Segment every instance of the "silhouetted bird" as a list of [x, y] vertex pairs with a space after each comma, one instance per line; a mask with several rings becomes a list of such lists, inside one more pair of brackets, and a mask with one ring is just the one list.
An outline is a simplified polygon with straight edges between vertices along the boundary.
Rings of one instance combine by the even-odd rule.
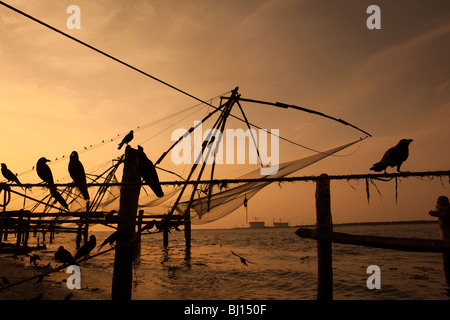
[[84, 245], [80, 247], [74, 257], [75, 260], [77, 260], [88, 255], [94, 249], [96, 245], [96, 239], [95, 235], [91, 235], [89, 238], [89, 240], [83, 244]]
[[62, 246], [60, 246], [56, 252], [54, 254], [54, 258], [55, 260], [64, 264], [71, 265], [75, 265], [77, 264], [74, 258], [71, 253]]
[[70, 160], [68, 166], [68, 170], [71, 177], [83, 196], [83, 197], [86, 201], [90, 199], [86, 184], [86, 176], [84, 168], [82, 163], [80, 162], [78, 154], [76, 151], [73, 151], [70, 156]]
[[47, 183], [50, 190], [50, 192], [53, 198], [64, 207], [68, 210], [68, 206], [66, 202], [54, 185], [54, 181], [52, 173], [50, 167], [46, 163], [51, 161], [45, 158], [46, 157], [41, 157], [38, 161], [36, 167], [37, 173], [40, 178], [45, 182]]
[[128, 145], [134, 137], [134, 134], [132, 129], [123, 139], [119, 145], [118, 147], [119, 151], [123, 146], [125, 144], [127, 144]]
[[380, 161], [374, 164], [370, 169], [376, 172], [380, 172], [384, 170], [385, 174], [388, 167], [397, 167], [397, 171], [400, 172], [400, 168], [403, 162], [406, 161], [409, 155], [409, 144], [414, 140], [410, 139], [401, 139], [397, 145], [387, 150]]
[[232, 251], [231, 251], [233, 255], [234, 255], [240, 258], [240, 262], [246, 266], [248, 266], [247, 262], [250, 263], [255, 263], [253, 262], [252, 262], [238, 255]]
[[116, 210], [113, 210], [105, 214], [104, 219], [106, 223], [113, 222], [114, 218], [114, 214], [118, 213], [117, 212]]
[[50, 186], [54, 185], [54, 181], [52, 173], [50, 167], [46, 163], [51, 161], [45, 158], [46, 157], [41, 157], [38, 161], [36, 167], [37, 173], [40, 178]]
[[64, 207], [64, 208], [69, 209], [67, 202], [64, 199], [61, 194], [57, 191], [56, 186], [55, 188], [54, 186], [50, 188], [50, 192], [53, 198]]
[[97, 251], [98, 252], [102, 247], [108, 243], [109, 243], [111, 247], [113, 247], [113, 243], [117, 241], [118, 233], [118, 231], [116, 231], [111, 234], [111, 235], [107, 237], [99, 247]]
[[30, 256], [30, 264], [34, 264], [34, 265], [38, 264], [36, 262], [37, 260], [42, 261], [39, 255], [35, 254], [34, 254]]
[[141, 232], [146, 231], [144, 230], [149, 230], [153, 228], [157, 225], [157, 221], [156, 220], [152, 220], [152, 221], [146, 224], [141, 230]]
[[5, 179], [9, 180], [8, 181], [17, 183], [23, 189], [19, 180], [16, 175], [9, 170], [6, 165], [7, 164], [2, 163], [1, 166], [1, 171]]
[[138, 146], [138, 152], [139, 150], [138, 156], [139, 160], [137, 169], [139, 174], [142, 178], [150, 187], [155, 194], [159, 197], [165, 196], [162, 190], [156, 170], [151, 160], [150, 161], [144, 152], [142, 146]]

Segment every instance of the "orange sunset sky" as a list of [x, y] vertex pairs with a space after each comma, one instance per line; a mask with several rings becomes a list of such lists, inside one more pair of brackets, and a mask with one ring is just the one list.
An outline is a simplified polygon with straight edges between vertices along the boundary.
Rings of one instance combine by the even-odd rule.
[[[410, 157], [402, 166], [403, 171], [449, 170], [450, 148], [450, 1], [406, 1], [228, 0], [161, 1], [7, 0], [9, 4], [156, 77], [207, 101], [239, 86], [242, 97], [274, 102], [278, 101], [313, 109], [347, 121], [372, 134], [371, 138], [294, 174], [301, 175], [369, 173], [370, 166], [379, 160], [385, 151], [403, 138], [411, 138]], [[187, 129], [212, 110], [206, 106], [200, 106], [184, 113], [176, 113], [199, 103], [194, 100], [68, 39], [0, 5], [0, 163], [6, 163], [22, 182], [37, 183], [40, 179], [32, 168], [40, 157], [45, 156], [55, 163], [51, 166], [56, 181], [70, 182], [66, 161], [55, 161], [77, 149], [88, 174], [122, 154], [117, 145], [123, 135], [132, 129], [136, 130], [132, 146], [141, 145], [151, 160], [155, 161], [171, 145], [170, 134], [177, 128]], [[376, 182], [381, 194], [371, 184], [370, 203], [366, 200], [365, 181], [331, 182], [333, 222], [391, 221], [432, 219], [427, 215], [440, 195], [450, 196], [449, 177], [432, 179], [406, 178], [399, 180], [397, 204], [394, 182]], [[360, 132], [327, 119], [298, 111], [247, 103], [241, 103], [249, 120], [262, 128], [280, 130], [280, 135], [300, 144], [323, 151], [363, 137]], [[260, 219], [271, 225], [273, 220], [289, 220], [290, 225], [315, 223], [314, 182], [272, 184], [250, 200], [248, 206], [248, 220]], [[245, 211], [242, 207], [224, 219], [201, 227], [224, 228], [247, 225]], [[279, 159], [284, 162], [311, 155], [311, 151], [280, 141]], [[233, 178], [255, 169], [258, 165], [223, 165], [217, 177]], [[381, 30], [370, 30], [366, 27], [367, 7], [376, 3], [381, 9]], [[70, 15], [65, 10], [73, 3], [81, 8], [81, 30], [68, 30], [66, 23]], [[168, 159], [160, 165], [186, 177], [189, 169], [186, 165], [176, 166]], [[176, 180], [174, 176], [158, 171], [161, 180]], [[230, 118], [229, 128], [246, 127]], [[172, 115], [167, 121], [155, 122]]]

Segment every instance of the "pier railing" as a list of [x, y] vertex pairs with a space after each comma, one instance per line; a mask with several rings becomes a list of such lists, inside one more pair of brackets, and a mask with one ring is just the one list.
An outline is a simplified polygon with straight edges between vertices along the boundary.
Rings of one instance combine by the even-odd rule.
[[[333, 294], [332, 249], [332, 243], [347, 244], [378, 248], [420, 252], [435, 252], [444, 254], [443, 259], [448, 259], [445, 254], [450, 255], [450, 239], [430, 239], [408, 238], [356, 235], [345, 233], [334, 232], [332, 220], [330, 194], [330, 180], [335, 179], [339, 180], [344, 179], [368, 179], [375, 178], [385, 180], [387, 178], [410, 177], [441, 177], [445, 176], [450, 178], [449, 171], [437, 171], [433, 172], [411, 172], [377, 175], [329, 176], [325, 174], [315, 178], [316, 184], [316, 228], [300, 228], [295, 232], [299, 237], [317, 240], [318, 271], [317, 288], [317, 300], [333, 300]], [[448, 285], [450, 286], [450, 265], [444, 262], [444, 270]]]
[[[397, 188], [398, 178], [419, 177], [440, 178], [441, 180], [446, 177], [450, 183], [450, 170], [445, 171], [401, 172], [386, 174], [362, 174], [305, 176], [274, 178], [268, 177], [257, 179], [223, 179], [188, 181], [161, 181], [160, 185], [186, 185], [205, 184], [212, 185], [235, 184], [254, 182], [286, 182], [311, 181], [316, 183], [316, 228], [300, 228], [295, 232], [299, 237], [317, 240], [318, 266], [317, 296], [318, 300], [330, 300], [333, 296], [332, 243], [339, 243], [398, 250], [429, 252], [450, 252], [450, 239], [440, 240], [369, 236], [333, 232], [333, 228], [331, 212], [330, 185], [330, 180], [365, 180], [367, 195], [369, 199], [369, 182], [376, 180], [387, 181], [394, 180]], [[111, 218], [111, 212], [93, 211], [89, 212], [72, 212], [68, 211], [54, 212], [32, 212], [24, 210], [6, 211], [11, 193], [22, 195], [11, 188], [23, 187], [28, 188], [43, 187], [43, 184], [24, 184], [20, 185], [0, 183], [0, 192], [4, 192], [3, 199], [0, 223], [0, 242], [11, 232], [15, 232], [17, 236], [17, 245], [27, 245], [30, 230], [37, 232], [50, 232], [50, 241], [55, 232], [76, 232], [78, 239], [81, 235], [81, 228], [85, 226], [83, 233], [87, 236], [88, 225], [93, 224], [103, 224], [116, 225], [119, 230], [122, 221], [119, 214]], [[143, 224], [148, 223], [149, 219], [176, 220], [183, 224], [183, 216], [167, 215], [145, 215], [141, 209], [138, 215], [129, 214], [125, 225], [136, 227], [140, 230]], [[133, 183], [125, 179], [120, 183], [89, 183], [88, 187], [121, 186], [121, 202], [126, 200], [122, 194], [122, 190], [130, 187], [134, 190], [131, 194], [134, 199], [132, 202], [137, 206], [138, 192], [136, 186], [147, 185], [136, 179]], [[123, 284], [114, 285], [119, 288], [126, 286], [129, 293], [128, 276], [126, 281], [119, 281]], [[63, 227], [67, 223], [78, 223], [78, 228]], [[56, 187], [74, 187], [72, 183], [66, 184], [55, 184]], [[164, 230], [164, 243], [168, 244], [168, 231]], [[447, 279], [450, 279], [450, 265], [445, 271]], [[121, 241], [125, 243], [134, 235], [130, 234]], [[190, 239], [186, 239], [186, 244], [190, 243]], [[129, 270], [122, 274], [130, 274]], [[125, 202], [121, 207], [127, 207]], [[132, 298], [128, 295], [125, 299]]]

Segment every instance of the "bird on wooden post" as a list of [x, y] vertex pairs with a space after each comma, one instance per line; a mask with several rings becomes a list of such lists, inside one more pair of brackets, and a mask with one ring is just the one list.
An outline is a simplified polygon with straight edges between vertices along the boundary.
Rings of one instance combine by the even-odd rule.
[[96, 244], [96, 239], [95, 235], [92, 235], [88, 238], [90, 239], [79, 248], [74, 257], [75, 260], [77, 260], [85, 256], [88, 256], [91, 251], [95, 248]]
[[59, 192], [58, 193], [57, 189], [54, 185], [54, 181], [52, 173], [50, 167], [46, 163], [51, 161], [45, 158], [46, 157], [41, 157], [38, 161], [36, 166], [36, 170], [39, 177], [45, 182], [46, 182], [50, 190], [50, 192], [53, 198], [58, 202], [65, 208], [68, 209], [68, 206], [66, 202]]
[[38, 161], [36, 166], [36, 170], [39, 177], [50, 186], [54, 184], [54, 181], [52, 173], [50, 167], [46, 163], [51, 161], [45, 158], [46, 157], [41, 157]]
[[400, 172], [400, 168], [404, 161], [408, 160], [409, 152], [409, 144], [414, 140], [410, 139], [401, 139], [397, 145], [387, 150], [384, 154], [381, 160], [373, 165], [370, 169], [376, 172], [384, 171], [385, 174], [388, 167], [397, 167], [397, 171]]
[[152, 161], [148, 158], [144, 152], [142, 147], [138, 145], [138, 159], [139, 159], [137, 168], [138, 172], [141, 177], [150, 187], [155, 194], [159, 197], [163, 197], [164, 193], [162, 190], [157, 173]]
[[127, 144], [128, 145], [134, 137], [134, 133], [132, 129], [123, 139], [120, 144], [119, 143], [118, 150], [120, 150], [123, 146], [125, 144]]
[[71, 253], [62, 246], [59, 246], [58, 250], [54, 253], [54, 258], [56, 261], [61, 262], [65, 265], [76, 265], [75, 259], [74, 258]]
[[8, 181], [17, 183], [23, 189], [19, 180], [15, 174], [8, 169], [5, 163], [2, 163], [1, 166], [1, 171], [5, 179], [9, 180]]
[[68, 165], [68, 169], [69, 173], [75, 184], [80, 191], [82, 195], [85, 200], [89, 200], [90, 199], [86, 183], [86, 176], [84, 168], [82, 163], [80, 162], [78, 154], [76, 151], [73, 151], [70, 156], [70, 160]]

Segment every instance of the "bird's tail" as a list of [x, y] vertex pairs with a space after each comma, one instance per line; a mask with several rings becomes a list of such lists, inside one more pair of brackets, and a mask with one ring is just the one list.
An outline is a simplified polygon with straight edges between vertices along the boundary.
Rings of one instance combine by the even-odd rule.
[[118, 146], [118, 150], [119, 150], [123, 147], [124, 143], [122, 141]]
[[89, 192], [88, 191], [86, 186], [85, 186], [80, 189], [80, 190], [83, 197], [86, 201], [90, 200]]
[[53, 198], [65, 208], [68, 210], [69, 208], [66, 202], [59, 192], [57, 190], [54, 186], [50, 188], [50, 192]]
[[377, 162], [379, 163], [376, 163], [369, 169], [376, 172], [380, 172], [386, 169], [385, 168], [385, 167], [382, 162]]

